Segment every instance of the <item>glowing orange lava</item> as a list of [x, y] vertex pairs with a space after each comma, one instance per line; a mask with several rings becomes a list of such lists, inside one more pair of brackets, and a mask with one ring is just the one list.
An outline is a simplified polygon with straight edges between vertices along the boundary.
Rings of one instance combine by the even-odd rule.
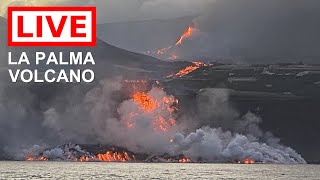
[[187, 158], [183, 158], [179, 160], [179, 163], [191, 163], [193, 161], [191, 159]]
[[79, 160], [81, 162], [89, 162], [92, 158], [85, 156], [84, 157], [80, 157]]
[[47, 158], [43, 156], [37, 157], [31, 156], [29, 156], [25, 159], [28, 161], [48, 161], [48, 158]]
[[184, 39], [191, 37], [193, 34], [194, 30], [190, 25], [187, 30], [180, 38], [175, 45], [182, 45]]
[[122, 153], [116, 152], [107, 151], [105, 154], [99, 154], [96, 156], [100, 161], [107, 162], [125, 162], [134, 160], [134, 156], [132, 157], [129, 156], [127, 152]]
[[251, 159], [246, 159], [242, 162], [245, 164], [255, 164], [255, 161]]
[[141, 92], [135, 92], [132, 97], [135, 104], [139, 106], [141, 112], [130, 112], [125, 122], [125, 125], [129, 128], [133, 128], [135, 127], [136, 119], [139, 115], [145, 115], [151, 118], [151, 124], [154, 130], [157, 131], [163, 132], [168, 131], [177, 124], [175, 120], [172, 116], [172, 114], [178, 110], [177, 108], [178, 100], [170, 96], [161, 97], [159, 98], [153, 97], [147, 93]]
[[[155, 54], [160, 55], [168, 55], [169, 50], [173, 49], [173, 51], [174, 51], [174, 47], [176, 46], [180, 46], [182, 45], [184, 40], [187, 38], [189, 38], [193, 36], [195, 29], [190, 26], [189, 26], [187, 30], [183, 33], [179, 39], [175, 44], [165, 48], [161, 48], [157, 50], [155, 50], [157, 51], [153, 53]], [[174, 53], [174, 52], [170, 52], [171, 56], [170, 54], [167, 58], [169, 60], [175, 60], [179, 58], [179, 56], [175, 54]]]
[[126, 152], [121, 153], [119, 152], [114, 152], [108, 151], [105, 153], [101, 153], [95, 156], [86, 156], [80, 157], [78, 161], [83, 162], [97, 161], [106, 162], [124, 162], [135, 161], [135, 157], [133, 155], [131, 156]]
[[176, 121], [174, 119], [170, 118], [169, 121], [167, 121], [162, 117], [160, 116], [156, 118], [153, 123], [154, 129], [159, 130], [165, 132], [169, 130], [170, 128], [176, 125]]
[[157, 106], [157, 101], [149, 96], [147, 93], [142, 93], [138, 92], [133, 95], [133, 101], [138, 104], [140, 105], [141, 109], [146, 110], [144, 111], [150, 112], [154, 110]]
[[201, 67], [205, 66], [209, 66], [207, 64], [200, 62], [193, 62], [193, 65], [191, 66], [189, 66], [179, 71], [178, 73], [167, 76], [168, 78], [175, 77], [182, 77], [189, 74], [193, 72]]

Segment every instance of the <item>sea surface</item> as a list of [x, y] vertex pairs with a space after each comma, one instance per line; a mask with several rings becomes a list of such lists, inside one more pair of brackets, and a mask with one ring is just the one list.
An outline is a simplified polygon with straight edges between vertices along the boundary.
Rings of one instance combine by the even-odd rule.
[[102, 163], [95, 162], [91, 163], [61, 162], [0, 162], [0, 179], [185, 179], [225, 179], [223, 180], [235, 179], [239, 180], [244, 179], [249, 179], [270, 180], [274, 179], [293, 180], [304, 180], [302, 179], [313, 180], [320, 179], [320, 166], [316, 165], [267, 165], [257, 164], [253, 165], [231, 164], [174, 164], [122, 163]]

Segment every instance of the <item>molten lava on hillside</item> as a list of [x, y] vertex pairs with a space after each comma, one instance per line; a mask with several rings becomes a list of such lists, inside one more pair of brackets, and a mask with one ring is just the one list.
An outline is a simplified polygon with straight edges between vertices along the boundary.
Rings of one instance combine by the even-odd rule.
[[178, 46], [178, 45], [182, 45], [184, 39], [189, 38], [193, 35], [194, 30], [190, 25], [187, 30], [180, 38], [176, 43], [175, 45]]
[[48, 161], [48, 158], [43, 156], [36, 157], [34, 156], [28, 156], [26, 159], [26, 161]]
[[255, 161], [252, 159], [245, 159], [243, 162], [243, 164], [255, 164]]
[[147, 94], [147, 93], [142, 92], [138, 92], [134, 94], [133, 95], [133, 100], [135, 103], [140, 105], [140, 107], [143, 111], [150, 112], [154, 110], [158, 106], [158, 102]]
[[126, 152], [116, 152], [108, 151], [105, 153], [101, 153], [95, 156], [83, 156], [78, 159], [78, 161], [83, 162], [91, 162], [95, 161], [108, 162], [128, 162], [135, 161], [135, 157], [133, 155], [131, 156]]
[[191, 163], [193, 161], [191, 159], [187, 158], [183, 158], [179, 160], [179, 163]]
[[178, 73], [172, 74], [166, 77], [169, 78], [178, 77], [182, 77], [187, 75], [193, 72], [201, 67], [208, 66], [210, 65], [200, 62], [193, 62], [193, 65], [192, 66], [188, 66], [180, 70]]
[[107, 162], [126, 162], [134, 160], [134, 156], [132, 157], [129, 156], [127, 152], [122, 153], [116, 152], [107, 151], [105, 154], [99, 154], [96, 156], [100, 161]]
[[[149, 120], [150, 126], [156, 131], [165, 132], [169, 130], [176, 125], [176, 121], [173, 117], [173, 113], [177, 111], [178, 100], [173, 97], [162, 94], [160, 94], [164, 96], [152, 95], [152, 89], [150, 93], [141, 92], [137, 92], [133, 93], [131, 101], [134, 103], [134, 106], [137, 106], [139, 110], [130, 112], [128, 114], [125, 118], [126, 123], [125, 123], [128, 128], [134, 128], [136, 125], [138, 119], [141, 119], [142, 116]], [[157, 89], [159, 88], [154, 88]]]
[[[155, 55], [160, 56], [165, 56], [165, 59], [171, 60], [175, 60], [179, 58], [179, 57], [174, 51], [176, 50], [175, 47], [180, 47], [182, 46], [184, 41], [189, 38], [193, 36], [196, 29], [190, 26], [189, 26], [185, 32], [180, 36], [178, 41], [173, 45], [164, 48], [160, 48], [154, 52]], [[147, 54], [149, 54], [152, 52], [148, 51]]]

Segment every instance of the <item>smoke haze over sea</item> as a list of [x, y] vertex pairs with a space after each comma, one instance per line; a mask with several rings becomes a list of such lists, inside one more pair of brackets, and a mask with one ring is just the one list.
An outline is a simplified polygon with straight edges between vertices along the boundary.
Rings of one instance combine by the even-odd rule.
[[[7, 83], [4, 76], [0, 77], [2, 81], [0, 85], [0, 159], [25, 160], [28, 155], [53, 160], [70, 161], [73, 148], [86, 154], [85, 150], [75, 145], [70, 148], [61, 147], [66, 144], [111, 145], [124, 148], [135, 153], [144, 153], [150, 155], [167, 153], [173, 157], [182, 154], [196, 162], [232, 163], [241, 162], [248, 159], [258, 163], [305, 164], [305, 159], [292, 148], [285, 144], [274, 134], [260, 127], [264, 120], [258, 113], [248, 110], [244, 113], [236, 108], [230, 98], [233, 91], [227, 87], [239, 82], [255, 82], [259, 79], [253, 76], [274, 77], [266, 68], [261, 74], [255, 67], [236, 77], [232, 70], [245, 69], [241, 67], [224, 66], [220, 69], [214, 69], [216, 65], [197, 62], [186, 62], [170, 63], [148, 56], [154, 54], [138, 54], [121, 49], [133, 50], [140, 53], [148, 47], [157, 47], [158, 43], [144, 37], [153, 25], [159, 23], [168, 31], [178, 31], [167, 44], [170, 50], [174, 49], [180, 60], [195, 60], [194, 57], [206, 57], [213, 61], [218, 57], [240, 57], [232, 59], [234, 64], [249, 63], [272, 63], [276, 61], [275, 57], [287, 57], [291, 63], [291, 57], [318, 57], [320, 42], [318, 19], [320, 2], [311, 0], [306, 3], [273, 0], [257, 3], [253, 0], [240, 0], [236, 1], [226, 0], [202, 0], [196, 1], [184, 0], [172, 1], [166, 0], [98, 1], [79, 1], [67, 0], [48, 3], [41, 1], [10, 1], [0, 3], [1, 15], [6, 16], [5, 8], [9, 5], [97, 5], [99, 23], [107, 23], [97, 27], [102, 40], [98, 39], [97, 48], [40, 48], [43, 51], [92, 51], [98, 63], [94, 70], [98, 77], [96, 83], [70, 86], [63, 84], [47, 84], [43, 86], [14, 84]], [[17, 53], [23, 50], [31, 54], [39, 48], [25, 48], [18, 49], [8, 47], [1, 40], [0, 47], [1, 68], [6, 68], [6, 58], [3, 54], [10, 50]], [[133, 48], [128, 45], [128, 37], [117, 39], [117, 47], [107, 44], [114, 37], [122, 36], [132, 29], [127, 26], [135, 26], [134, 32], [140, 34], [139, 39], [134, 39]], [[306, 67], [312, 70], [282, 75], [286, 81], [289, 76], [297, 80], [308, 74], [314, 75], [319, 72], [312, 67]], [[268, 98], [272, 95], [278, 97], [300, 98], [287, 91], [287, 87], [281, 89], [280, 93], [258, 94]], [[224, 80], [215, 82], [210, 73], [216, 70]], [[7, 34], [6, 21], [1, 17], [0, 33]], [[181, 109], [179, 105], [191, 99], [195, 102], [189, 108]], [[170, 82], [177, 82], [176, 94], [169, 92]], [[167, 32], [157, 31], [156, 37], [163, 40]], [[306, 80], [297, 84], [312, 83], [312, 87], [317, 86], [318, 81]], [[257, 58], [259, 62], [243, 61], [242, 57]], [[187, 87], [186, 83], [193, 83], [200, 82], [192, 87]], [[180, 21], [179, 28], [169, 26]], [[264, 84], [263, 88], [273, 88], [272, 84]], [[112, 31], [108, 31], [109, 26], [116, 26]], [[201, 86], [204, 81], [213, 84]], [[198, 70], [198, 74], [187, 75]], [[312, 64], [318, 62], [311, 59]], [[134, 84], [129, 89], [128, 84]], [[121, 11], [115, 7], [121, 7]]]

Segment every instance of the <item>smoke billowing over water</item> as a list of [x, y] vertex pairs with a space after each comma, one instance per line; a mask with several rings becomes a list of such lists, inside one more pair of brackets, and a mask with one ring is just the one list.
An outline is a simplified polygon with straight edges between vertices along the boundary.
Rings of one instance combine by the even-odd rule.
[[[229, 91], [222, 89], [206, 89], [199, 92], [194, 107], [197, 111], [191, 116], [187, 117], [179, 109], [178, 100], [160, 87], [155, 87], [147, 92], [132, 92], [126, 99], [121, 92], [123, 83], [121, 79], [115, 78], [103, 81], [85, 94], [80, 86], [76, 86], [68, 92], [54, 92], [53, 99], [45, 99], [48, 89], [44, 90], [42, 94], [35, 94], [35, 90], [27, 87], [21, 88], [12, 88], [5, 84], [0, 84], [0, 153], [16, 159], [24, 159], [26, 154], [37, 154], [44, 151], [43, 155], [54, 159], [65, 155], [65, 150], [57, 146], [68, 143], [81, 144], [108, 144], [126, 148], [131, 151], [151, 154], [166, 153], [173, 155], [183, 154], [195, 161], [199, 159], [210, 162], [234, 162], [249, 159], [265, 163], [305, 163], [304, 159], [292, 149], [281, 144], [279, 139], [275, 137], [269, 132], [263, 132], [259, 127], [262, 119], [250, 112], [242, 116], [232, 106], [229, 101]], [[310, 29], [302, 24], [294, 22], [289, 27], [285, 10], [290, 9], [289, 20], [304, 17], [308, 9], [313, 9], [313, 3], [293, 4], [289, 7], [277, 6], [278, 2], [272, 0], [258, 5], [252, 1], [226, 1], [214, 3], [212, 13], [200, 17], [194, 20], [193, 24], [197, 30], [195, 35], [183, 44], [187, 52], [180, 52], [186, 56], [195, 56], [199, 52], [205, 56], [233, 56], [244, 55], [263, 56], [267, 54], [291, 56], [293, 51], [297, 55], [318, 55], [316, 50], [318, 37], [313, 33], [318, 32], [316, 28]], [[297, 18], [292, 16], [299, 4], [303, 10]], [[302, 32], [298, 36], [289, 30], [297, 27]], [[71, 148], [81, 151], [80, 147], [75, 146]], [[260, 22], [265, 22], [270, 24], [262, 26]], [[315, 19], [305, 18], [312, 23]], [[270, 17], [271, 9], [275, 15]], [[309, 11], [316, 14], [320, 11]], [[298, 37], [304, 36], [303, 41]], [[267, 7], [266, 11], [259, 11]], [[284, 41], [284, 37], [291, 41]], [[203, 47], [198, 49], [193, 47]]]
[[[140, 94], [142, 99], [129, 98], [125, 100], [118, 99], [122, 84], [120, 79], [103, 81], [96, 87], [90, 90], [83, 99], [73, 100], [72, 94], [78, 93], [76, 88], [61, 98], [67, 98], [67, 103], [61, 107], [58, 99], [55, 107], [43, 107], [43, 114], [37, 114], [29, 104], [34, 100], [32, 94], [24, 94], [24, 102], [18, 103], [10, 98], [10, 102], [2, 101], [1, 106], [1, 146], [1, 150], [17, 159], [22, 158], [27, 154], [33, 153], [37, 154], [47, 148], [69, 143], [90, 144], [108, 144], [126, 148], [131, 151], [151, 154], [168, 153], [172, 155], [183, 154], [196, 162], [199, 158], [208, 162], [235, 162], [249, 158], [258, 162], [269, 163], [305, 163], [304, 159], [292, 149], [283, 145], [270, 133], [261, 131], [259, 127], [260, 118], [249, 112], [241, 118], [237, 112], [229, 103], [227, 90], [208, 89], [200, 92], [195, 107], [200, 111], [192, 117], [176, 116], [178, 101], [172, 96], [168, 95], [161, 87], [154, 87], [147, 93]], [[48, 157], [60, 157], [64, 155], [62, 148], [44, 151]], [[199, 122], [200, 118], [205, 119], [212, 118], [204, 128], [196, 124], [190, 125], [189, 121]], [[207, 98], [206, 102], [200, 99]], [[15, 113], [11, 112], [14, 108]]]

